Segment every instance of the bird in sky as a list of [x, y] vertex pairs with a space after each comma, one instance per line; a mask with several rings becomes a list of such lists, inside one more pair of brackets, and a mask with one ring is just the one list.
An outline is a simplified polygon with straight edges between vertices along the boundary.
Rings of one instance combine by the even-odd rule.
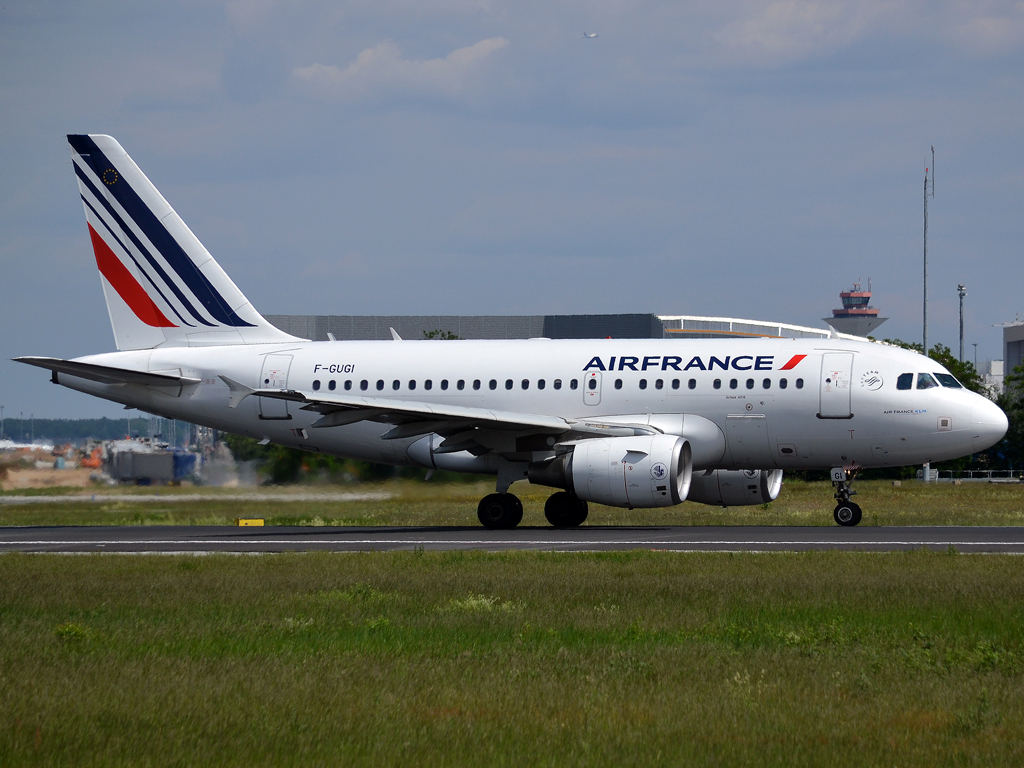
[[588, 33], [584, 32], [583, 35], [584, 38], [589, 39], [597, 38], [598, 37], [598, 33]]

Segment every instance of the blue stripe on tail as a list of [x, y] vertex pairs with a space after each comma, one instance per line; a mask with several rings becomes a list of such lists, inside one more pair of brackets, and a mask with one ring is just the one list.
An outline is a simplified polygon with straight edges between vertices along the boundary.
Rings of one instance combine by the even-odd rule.
[[[107, 189], [160, 253], [165, 260], [213, 318], [223, 325], [238, 327], [257, 327], [240, 318], [227, 304], [225, 300], [130, 185], [121, 178], [107, 181]], [[104, 173], [116, 168], [88, 135], [69, 135], [68, 140], [72, 147], [90, 167], [99, 179], [104, 179]], [[126, 227], [122, 227], [130, 237], [132, 232]], [[177, 287], [168, 281], [172, 290]], [[97, 199], [104, 200], [101, 194]]]

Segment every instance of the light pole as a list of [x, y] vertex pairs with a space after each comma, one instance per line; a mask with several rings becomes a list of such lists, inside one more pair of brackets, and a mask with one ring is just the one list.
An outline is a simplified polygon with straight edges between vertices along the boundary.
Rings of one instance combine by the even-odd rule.
[[971, 343], [974, 348], [974, 362], [975, 368], [977, 371], [977, 348], [978, 344], [976, 343]]
[[928, 344], [928, 263], [927, 259], [928, 251], [928, 204], [929, 196], [934, 198], [935, 190], [934, 178], [935, 174], [934, 161], [934, 145], [931, 149], [932, 157], [932, 163], [929, 176], [929, 168], [925, 169], [924, 185], [923, 248], [923, 354], [927, 357], [929, 349]]
[[4, 421], [3, 416], [4, 406], [0, 404], [0, 439], [3, 439], [4, 435]]
[[959, 360], [962, 364], [964, 355], [964, 299], [967, 294], [964, 284], [958, 284], [959, 308]]

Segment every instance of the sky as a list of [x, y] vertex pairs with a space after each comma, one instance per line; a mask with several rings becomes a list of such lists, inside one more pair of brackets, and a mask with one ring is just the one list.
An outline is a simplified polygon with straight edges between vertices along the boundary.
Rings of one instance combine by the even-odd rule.
[[0, 8], [0, 281], [0, 401], [8, 418], [120, 416], [120, 407], [49, 384], [47, 373], [8, 361], [15, 355], [81, 356], [115, 349], [64, 134], [105, 132], [117, 138], [256, 307], [263, 314], [525, 314], [643, 312], [733, 316], [821, 327], [846, 287], [872, 278], [875, 305], [889, 318], [879, 336], [921, 339], [923, 182], [936, 146], [936, 187], [929, 214], [930, 340], [958, 347], [957, 283], [967, 284], [965, 342], [980, 361], [1002, 357], [1000, 324], [1024, 313], [1021, 248], [1024, 219], [1024, 2], [834, 2], [823, 0], [652, 2], [289, 1], [4, 2]]

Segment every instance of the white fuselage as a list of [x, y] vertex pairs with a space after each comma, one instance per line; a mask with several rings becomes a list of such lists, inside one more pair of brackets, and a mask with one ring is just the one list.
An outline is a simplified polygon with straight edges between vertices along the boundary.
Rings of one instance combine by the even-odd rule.
[[[329, 428], [310, 428], [320, 415], [291, 403], [254, 396], [229, 409], [229, 387], [218, 377], [227, 376], [247, 386], [394, 399], [582, 419], [657, 414], [692, 414], [714, 422], [725, 436], [726, 450], [699, 469], [815, 469], [842, 466], [870, 467], [918, 464], [963, 456], [989, 447], [1005, 433], [1006, 417], [992, 402], [963, 388], [896, 389], [900, 374], [945, 372], [941, 366], [919, 354], [877, 343], [827, 339], [563, 340], [536, 339], [516, 341], [360, 341], [166, 348], [89, 356], [80, 361], [148, 372], [174, 372], [201, 383], [164, 389], [127, 384], [110, 385], [59, 374], [60, 384], [152, 413], [302, 449], [376, 462], [418, 464], [408, 451], [421, 437], [384, 440], [390, 425], [369, 421]], [[505, 458], [531, 461], [543, 458], [544, 446], [511, 447]]]

